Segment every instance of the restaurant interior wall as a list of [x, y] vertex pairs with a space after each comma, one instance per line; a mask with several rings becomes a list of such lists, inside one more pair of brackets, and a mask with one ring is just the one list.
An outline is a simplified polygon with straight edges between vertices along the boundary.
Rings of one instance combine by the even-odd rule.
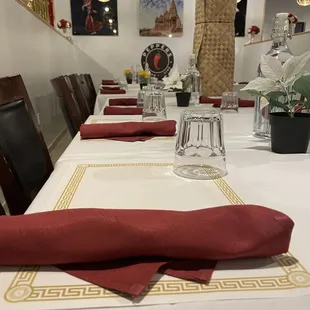
[[0, 77], [18, 74], [22, 75], [33, 104], [38, 116], [40, 123], [47, 145], [51, 146], [55, 140], [65, 130], [65, 123], [54, 92], [49, 79], [57, 76], [77, 72], [88, 72], [92, 74], [98, 87], [101, 76], [112, 75], [90, 57], [36, 17], [29, 12], [17, 2], [12, 0], [0, 0], [0, 35], [1, 39], [0, 62]]
[[[171, 48], [175, 57], [175, 63], [178, 64], [180, 71], [186, 70], [188, 63], [188, 59], [192, 51], [195, 22], [195, 0], [184, 0], [184, 32], [183, 37], [178, 38], [156, 37], [139, 37], [139, 0], [118, 0], [118, 10], [119, 36], [112, 37], [102, 36], [73, 36], [72, 39], [74, 43], [111, 72], [120, 77], [122, 76], [122, 71], [127, 68], [132, 64], [140, 63], [141, 55], [145, 48], [150, 44], [158, 42], [165, 44]], [[256, 24], [262, 27], [264, 6], [264, 0], [248, 0], [247, 27], [252, 24]], [[248, 40], [248, 37], [240, 38], [236, 38], [236, 60], [235, 81], [243, 80], [241, 75], [243, 64], [242, 58], [244, 45]], [[71, 21], [70, 0], [54, 0], [55, 8], [55, 18], [56, 22], [63, 18]]]

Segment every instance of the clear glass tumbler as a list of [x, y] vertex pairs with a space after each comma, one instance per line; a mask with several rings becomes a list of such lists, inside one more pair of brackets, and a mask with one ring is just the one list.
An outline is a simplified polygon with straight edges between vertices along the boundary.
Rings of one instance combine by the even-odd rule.
[[182, 111], [178, 132], [175, 155], [174, 169], [174, 173], [179, 176], [186, 178], [198, 180], [207, 180], [216, 179], [224, 176], [227, 174], [226, 165], [226, 155], [223, 134], [223, 121], [220, 111], [213, 109], [205, 109], [198, 108], [190, 110]]
[[239, 108], [238, 93], [234, 92], [224, 92], [222, 95], [222, 100], [220, 108], [222, 112], [238, 112]]
[[137, 95], [137, 107], [141, 107], [140, 108], [144, 106], [145, 97], [147, 90], [147, 86], [144, 86], [142, 90], [139, 90], [138, 94]]
[[157, 121], [162, 121], [167, 119], [166, 108], [164, 93], [161, 91], [155, 90], [154, 87], [150, 87], [150, 90], [146, 92], [145, 97], [142, 116], [143, 121], [148, 121], [152, 122]]

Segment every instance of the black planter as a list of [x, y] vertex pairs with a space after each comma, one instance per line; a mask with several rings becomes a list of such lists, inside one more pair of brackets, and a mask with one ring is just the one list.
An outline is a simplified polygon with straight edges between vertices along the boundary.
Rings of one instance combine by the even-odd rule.
[[146, 83], [142, 83], [142, 85], [140, 82], [140, 89], [142, 90], [144, 86], [148, 86], [147, 85]]
[[177, 102], [177, 106], [182, 107], [188, 107], [190, 102], [191, 94], [192, 93], [184, 92], [177, 92], [176, 94]]
[[287, 113], [283, 112], [279, 112], [270, 114], [271, 130], [271, 147], [273, 152], [283, 154], [302, 153], [306, 153], [308, 148], [310, 136], [310, 114], [302, 113], [295, 113], [294, 117], [290, 117]]
[[132, 84], [133, 80], [128, 78], [126, 78], [127, 82], [127, 84]]

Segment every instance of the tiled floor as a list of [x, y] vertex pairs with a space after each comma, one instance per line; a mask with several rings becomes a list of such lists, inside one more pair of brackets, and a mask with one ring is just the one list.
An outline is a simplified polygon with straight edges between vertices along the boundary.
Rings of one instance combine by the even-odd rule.
[[[54, 165], [70, 143], [72, 139], [69, 133], [66, 133], [57, 144], [50, 153], [51, 158]], [[8, 213], [5, 202], [4, 197], [0, 186], [0, 201], [3, 206], [4, 206], [6, 213]]]

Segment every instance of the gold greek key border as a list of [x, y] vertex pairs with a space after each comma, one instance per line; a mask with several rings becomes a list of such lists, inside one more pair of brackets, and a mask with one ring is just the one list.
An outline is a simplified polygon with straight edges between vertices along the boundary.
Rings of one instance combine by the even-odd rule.
[[[286, 254], [273, 257], [273, 260], [281, 266], [285, 274], [280, 276], [212, 279], [208, 285], [201, 284], [180, 280], [151, 282], [143, 295], [153, 296], [193, 294], [246, 291], [269, 291], [273, 290], [277, 291], [310, 287], [310, 273], [297, 260], [290, 252]], [[33, 285], [35, 279], [41, 267], [35, 266], [33, 267], [22, 267], [16, 274], [12, 282], [4, 295], [5, 300], [10, 303], [47, 301], [95, 299], [118, 298], [120, 295], [100, 287], [93, 285], [37, 286]], [[170, 163], [132, 163], [128, 164], [94, 164], [78, 165], [71, 178], [55, 206], [54, 210], [59, 210], [68, 209], [76, 191], [85, 173], [88, 168], [115, 168], [138, 167], [170, 167], [174, 165]], [[221, 178], [214, 178], [213, 181], [231, 204], [245, 204], [242, 200], [233, 190], [225, 180]], [[215, 176], [214, 170], [206, 169], [210, 176]]]

